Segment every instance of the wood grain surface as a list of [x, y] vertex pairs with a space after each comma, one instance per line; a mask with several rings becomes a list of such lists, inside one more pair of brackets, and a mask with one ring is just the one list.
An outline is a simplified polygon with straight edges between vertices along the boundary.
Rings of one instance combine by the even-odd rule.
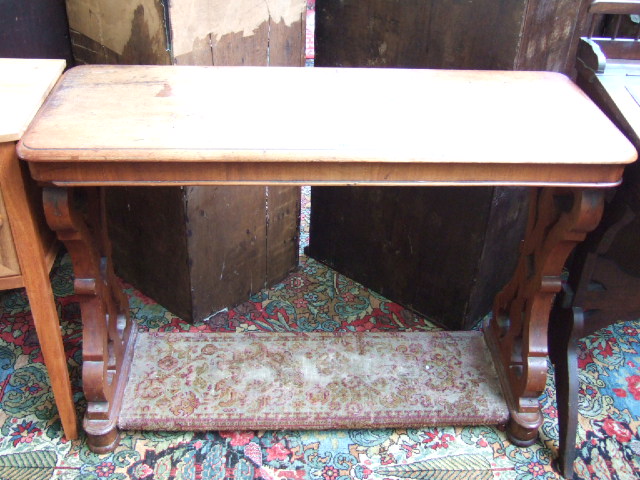
[[0, 108], [3, 113], [0, 117], [0, 142], [14, 141], [20, 139], [32, 119], [64, 69], [66, 63], [65, 60], [43, 60], [0, 58]]
[[[32, 162], [68, 161], [153, 162], [175, 161], [186, 162], [339, 162], [484, 164], [517, 165], [626, 164], [637, 158], [632, 146], [586, 96], [565, 77], [554, 73], [414, 70], [124, 66], [86, 66], [70, 69], [19, 146], [20, 156]], [[305, 92], [313, 92], [306, 103], [314, 118], [312, 129], [296, 114], [303, 105], [283, 98], [304, 98]]]

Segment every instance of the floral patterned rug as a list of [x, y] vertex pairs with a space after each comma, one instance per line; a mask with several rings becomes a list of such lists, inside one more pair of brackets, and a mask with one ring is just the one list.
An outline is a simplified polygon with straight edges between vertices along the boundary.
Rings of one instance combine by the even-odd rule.
[[[174, 432], [152, 431], [126, 431], [117, 450], [103, 456], [89, 452], [84, 436], [72, 442], [64, 439], [24, 290], [1, 293], [0, 299], [0, 478], [13, 480], [78, 479], [256, 479], [364, 480], [438, 479], [523, 480], [560, 478], [556, 468], [558, 428], [552, 375], [540, 400], [544, 417], [539, 441], [528, 449], [513, 446], [499, 427], [471, 426], [390, 429]], [[207, 323], [187, 324], [131, 287], [127, 288], [132, 314], [142, 332], [425, 332], [438, 330], [433, 324], [313, 260], [302, 258], [299, 269], [283, 282], [254, 296], [242, 305], [210, 318]], [[623, 480], [640, 478], [640, 321], [620, 323], [584, 339], [580, 344], [579, 430], [575, 474], [580, 479]], [[67, 255], [61, 255], [52, 271], [52, 280], [79, 414], [86, 408], [81, 388], [81, 327], [79, 311], [72, 289], [72, 269]], [[303, 209], [302, 225], [306, 224], [308, 209]], [[308, 197], [303, 195], [303, 206], [308, 205]]]
[[136, 340], [133, 360], [118, 424], [122, 429], [173, 430], [309, 429], [314, 430], [392, 428], [432, 425], [463, 425], [506, 424], [509, 414], [489, 352], [481, 331], [457, 332], [348, 332], [190, 333], [140, 333]]

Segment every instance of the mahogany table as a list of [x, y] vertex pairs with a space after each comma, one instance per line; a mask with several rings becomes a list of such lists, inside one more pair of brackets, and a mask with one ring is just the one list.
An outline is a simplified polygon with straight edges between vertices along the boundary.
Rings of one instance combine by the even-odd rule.
[[[81, 213], [76, 206], [74, 191], [91, 187], [175, 185], [365, 185], [450, 186], [507, 185], [533, 186], [529, 224], [515, 277], [496, 298], [493, 318], [484, 328], [510, 411], [508, 434], [519, 446], [534, 442], [541, 420], [538, 399], [544, 388], [547, 374], [547, 326], [551, 303], [561, 284], [559, 276], [568, 253], [600, 221], [604, 189], [619, 184], [625, 164], [635, 161], [637, 152], [590, 100], [565, 77], [555, 73], [369, 69], [124, 66], [84, 66], [67, 72], [18, 146], [19, 156], [28, 162], [33, 178], [46, 186], [44, 202], [48, 222], [72, 255], [83, 319], [83, 384], [88, 403], [84, 424], [93, 450], [106, 452], [118, 443], [117, 419], [136, 335], [109, 261], [109, 243], [99, 200]], [[312, 121], [302, 121], [304, 108]]]
[[58, 316], [49, 278], [49, 272], [59, 248], [54, 236], [48, 229], [44, 220], [36, 186], [18, 160], [16, 153], [17, 143], [65, 68], [65, 60], [15, 59], [1, 58], [0, 63], [0, 274], [0, 290], [25, 287], [35, 327], [65, 435], [69, 440], [77, 438], [77, 420]]

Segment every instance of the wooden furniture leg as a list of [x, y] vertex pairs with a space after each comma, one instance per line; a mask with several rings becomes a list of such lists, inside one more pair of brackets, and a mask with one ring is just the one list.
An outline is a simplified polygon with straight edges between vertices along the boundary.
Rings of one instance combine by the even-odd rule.
[[604, 191], [597, 189], [542, 188], [532, 191], [527, 232], [521, 248], [519, 263], [512, 281], [496, 296], [492, 320], [485, 327], [485, 334], [494, 359], [511, 414], [507, 430], [510, 440], [520, 446], [527, 446], [535, 442], [542, 419], [538, 399], [545, 387], [547, 374], [547, 331], [549, 315], [555, 295], [561, 290], [561, 274], [565, 261], [575, 246], [585, 238], [586, 234], [597, 226], [602, 214], [604, 203]]
[[52, 389], [66, 439], [75, 439], [78, 435], [77, 420], [58, 316], [49, 277], [49, 271], [45, 259], [45, 254], [42, 244], [38, 239], [38, 227], [35, 221], [36, 216], [31, 210], [31, 204], [26, 193], [25, 178], [16, 154], [14, 142], [0, 143], [0, 184], [15, 244], [23, 280], [29, 301], [36, 331], [42, 351], [45, 364], [49, 374]]
[[549, 356], [555, 367], [556, 401], [557, 401], [559, 434], [559, 448], [558, 465], [563, 476], [568, 479], [573, 478], [573, 465], [576, 453], [575, 443], [576, 439], [578, 410], [578, 392], [579, 388], [578, 377], [577, 351], [578, 339], [582, 336], [584, 321], [583, 311], [578, 307], [564, 309], [554, 309], [553, 316], [553, 334], [549, 336]]
[[91, 450], [97, 453], [104, 453], [114, 449], [119, 440], [117, 421], [131, 360], [136, 331], [130, 320], [128, 304], [111, 266], [109, 245], [104, 214], [104, 194], [96, 189], [83, 190], [88, 194], [87, 212], [80, 212], [76, 205], [75, 190], [62, 188], [44, 188], [45, 215], [50, 226], [68, 249], [73, 263], [75, 275], [74, 288], [79, 300], [83, 322], [83, 388], [88, 404], [83, 426], [88, 436], [88, 444]]

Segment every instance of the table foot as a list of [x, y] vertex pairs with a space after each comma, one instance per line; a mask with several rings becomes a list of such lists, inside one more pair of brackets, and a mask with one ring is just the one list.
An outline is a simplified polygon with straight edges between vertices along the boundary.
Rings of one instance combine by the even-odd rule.
[[102, 454], [108, 453], [114, 450], [120, 441], [120, 434], [117, 428], [117, 423], [113, 421], [87, 421], [86, 418], [82, 425], [87, 435], [87, 444], [90, 450], [95, 453]]
[[540, 412], [530, 413], [523, 413], [511, 410], [510, 413], [510, 418], [507, 424], [506, 433], [509, 440], [518, 447], [527, 447], [533, 444], [537, 440], [538, 432], [543, 420], [542, 416]]
[[560, 291], [562, 282], [560, 277], [565, 261], [575, 246], [585, 238], [586, 234], [596, 227], [602, 215], [604, 200], [604, 191], [595, 189], [575, 189], [545, 188], [532, 191], [527, 232], [521, 248], [520, 259], [513, 279], [497, 296], [494, 304], [493, 317], [485, 327], [485, 336], [493, 356], [511, 414], [508, 430], [509, 437], [518, 445], [527, 445], [535, 441], [541, 421], [540, 409], [538, 399], [546, 387], [547, 369], [547, 331], [549, 315], [555, 295]]
[[113, 271], [110, 259], [110, 247], [106, 231], [103, 194], [97, 190], [88, 191], [86, 211], [81, 211], [72, 189], [58, 188], [45, 188], [43, 195], [46, 219], [51, 228], [65, 245], [72, 259], [75, 275], [74, 288], [80, 305], [83, 324], [83, 389], [88, 404], [83, 424], [89, 438], [89, 446], [94, 452], [103, 453], [116, 447], [118, 439], [116, 425], [131, 360], [136, 331], [129, 317], [128, 302]]

